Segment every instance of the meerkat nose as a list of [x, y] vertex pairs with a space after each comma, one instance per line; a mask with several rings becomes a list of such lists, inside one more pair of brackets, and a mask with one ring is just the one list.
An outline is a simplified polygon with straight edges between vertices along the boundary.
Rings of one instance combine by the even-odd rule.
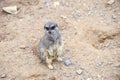
[[51, 34], [51, 31], [49, 31], [49, 34]]

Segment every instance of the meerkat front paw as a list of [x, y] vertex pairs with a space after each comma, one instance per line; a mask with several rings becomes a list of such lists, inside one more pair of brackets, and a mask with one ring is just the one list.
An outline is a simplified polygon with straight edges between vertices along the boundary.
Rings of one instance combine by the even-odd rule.
[[51, 52], [49, 52], [50, 57], [51, 56], [53, 56], [55, 55]]
[[52, 70], [55, 68], [50, 64], [49, 63], [48, 67], [51, 71]]
[[48, 51], [48, 52], [50, 56], [54, 56], [52, 48], [51, 47]]
[[62, 57], [57, 57], [57, 59], [60, 63], [61, 62], [63, 61]]

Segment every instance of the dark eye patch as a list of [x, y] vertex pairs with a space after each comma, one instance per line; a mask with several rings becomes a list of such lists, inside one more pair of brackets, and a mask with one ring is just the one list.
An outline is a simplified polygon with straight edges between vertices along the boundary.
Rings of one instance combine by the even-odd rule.
[[54, 30], [55, 28], [55, 26], [53, 26], [52, 25], [51, 30]]
[[47, 27], [44, 28], [47, 30], [49, 30], [49, 28]]

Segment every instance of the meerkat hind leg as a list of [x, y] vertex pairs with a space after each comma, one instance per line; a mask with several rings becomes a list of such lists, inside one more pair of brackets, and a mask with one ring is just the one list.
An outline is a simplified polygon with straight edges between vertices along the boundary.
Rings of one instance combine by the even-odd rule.
[[52, 48], [51, 47], [48, 51], [48, 53], [50, 56], [54, 56]]
[[[45, 61], [49, 69], [53, 69], [52, 63], [52, 59], [50, 55], [49, 54], [48, 50], [42, 48], [41, 50], [44, 54], [45, 58]], [[43, 56], [43, 55], [42, 54], [42, 56]]]
[[52, 66], [52, 61], [53, 61], [52, 57], [49, 53], [49, 51], [45, 51], [47, 52], [47, 56], [46, 61], [48, 68], [52, 70], [53, 68], [54, 70], [53, 64]]

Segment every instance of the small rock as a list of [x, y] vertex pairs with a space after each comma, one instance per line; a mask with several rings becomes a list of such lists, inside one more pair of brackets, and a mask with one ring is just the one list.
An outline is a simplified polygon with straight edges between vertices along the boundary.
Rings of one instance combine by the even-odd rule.
[[113, 64], [114, 67], [118, 67], [119, 68], [120, 67], [120, 63]]
[[104, 13], [100, 13], [99, 12], [100, 16], [104, 17], [106, 15]]
[[54, 77], [50, 77], [49, 80], [56, 80], [56, 78]]
[[109, 5], [112, 5], [115, 1], [114, 0], [110, 0], [106, 3]]
[[68, 18], [67, 17], [63, 15], [59, 16], [64, 19]]
[[69, 77], [72, 75], [69, 73], [65, 73], [64, 76]]
[[101, 77], [102, 76], [98, 74], [97, 76], [100, 80]]
[[64, 64], [67, 66], [71, 65], [71, 61], [72, 60], [68, 59], [66, 60], [65, 60]]
[[92, 13], [92, 11], [90, 11], [89, 10], [88, 15], [91, 15]]
[[98, 67], [103, 65], [103, 62], [97, 61], [96, 63], [96, 67], [97, 65]]
[[18, 20], [22, 22], [23, 20], [24, 19], [20, 19]]
[[17, 6], [7, 6], [9, 7], [5, 7], [1, 8], [4, 9], [2, 10], [10, 14], [17, 14], [18, 13], [18, 9]]
[[7, 75], [5, 74], [1, 74], [0, 77], [2, 78], [6, 78]]
[[21, 45], [20, 48], [21, 49], [25, 49], [27, 47], [25, 45]]
[[118, 18], [117, 17], [117, 16], [113, 14], [112, 17], [114, 19]]
[[75, 72], [79, 75], [81, 75], [83, 71], [84, 70], [80, 69]]
[[87, 80], [94, 80], [92, 78], [88, 78]]
[[75, 32], [75, 35], [77, 35], [77, 32]]
[[50, 7], [50, 3], [49, 0], [45, 0], [45, 5], [49, 8]]
[[69, 52], [70, 50], [69, 49], [65, 49], [65, 52]]
[[55, 2], [54, 2], [53, 6], [54, 4], [54, 8], [55, 7], [59, 6], [61, 4], [57, 1]]

